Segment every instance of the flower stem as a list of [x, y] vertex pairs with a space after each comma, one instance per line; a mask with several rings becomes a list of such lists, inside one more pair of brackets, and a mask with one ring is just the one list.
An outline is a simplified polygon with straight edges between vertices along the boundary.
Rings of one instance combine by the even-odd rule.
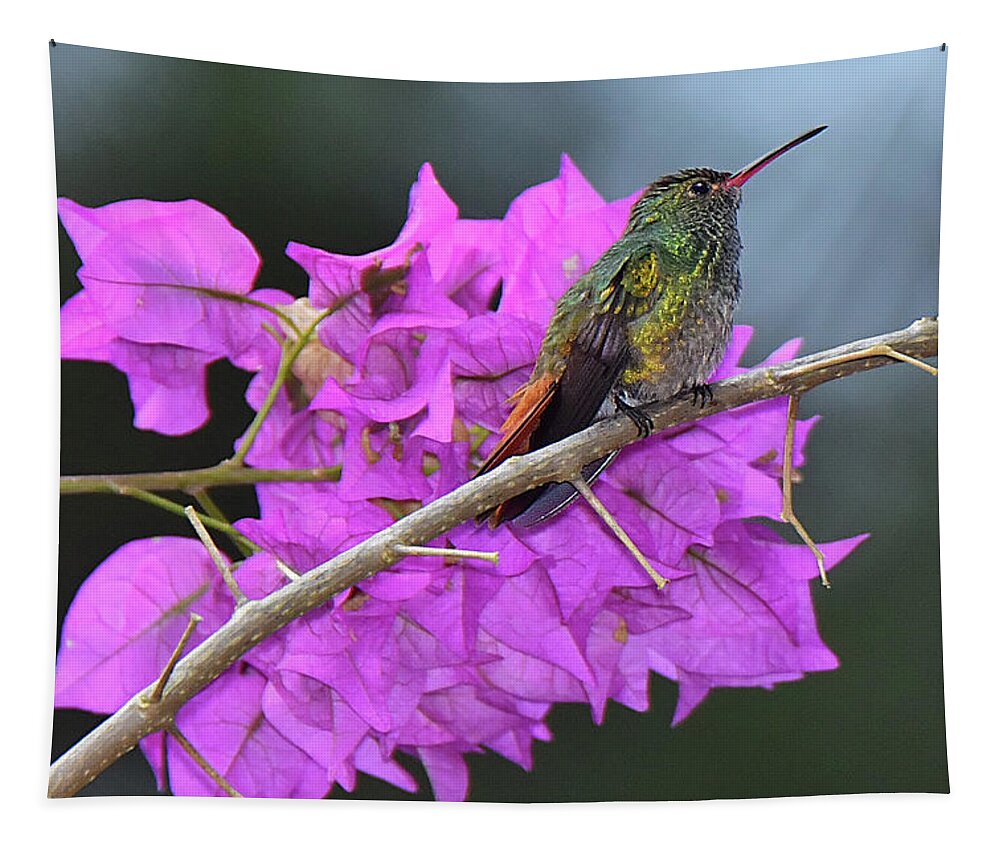
[[331, 308], [319, 314], [307, 328], [292, 342], [286, 341], [282, 350], [282, 354], [276, 376], [269, 389], [267, 396], [244, 435], [234, 456], [225, 464], [238, 467], [244, 465], [245, 459], [287, 379], [295, 361], [312, 336], [319, 323], [331, 314]]
[[[126, 486], [117, 488], [111, 491], [119, 495], [131, 497], [148, 503], [183, 517], [187, 515], [185, 507], [175, 502], [145, 490]], [[215, 529], [224, 533], [241, 549], [245, 548], [250, 552], [260, 552], [261, 548], [243, 535], [229, 523], [206, 515], [199, 514], [198, 518], [207, 527]]]
[[222, 463], [212, 467], [149, 473], [108, 474], [64, 476], [60, 479], [60, 495], [71, 495], [91, 493], [123, 494], [125, 489], [136, 489], [146, 491], [174, 491], [195, 492], [203, 488], [251, 485], [264, 482], [306, 482], [335, 481], [340, 478], [341, 466], [297, 469], [276, 469], [245, 467], [238, 467], [228, 463]]

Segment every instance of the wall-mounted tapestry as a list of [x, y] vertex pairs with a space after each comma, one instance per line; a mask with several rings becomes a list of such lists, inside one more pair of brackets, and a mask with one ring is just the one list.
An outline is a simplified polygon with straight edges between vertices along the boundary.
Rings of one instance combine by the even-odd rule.
[[293, 73], [53, 44], [51, 50], [60, 231], [62, 384], [61, 542], [53, 756], [49, 794], [374, 798], [539, 802], [780, 796], [947, 789], [939, 597], [936, 392], [938, 245], [945, 64], [944, 48], [818, 64], [671, 77], [529, 84], [418, 82]]

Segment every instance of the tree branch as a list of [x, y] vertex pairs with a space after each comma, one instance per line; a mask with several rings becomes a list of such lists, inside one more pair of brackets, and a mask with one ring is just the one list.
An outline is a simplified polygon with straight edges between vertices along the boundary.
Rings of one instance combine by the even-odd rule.
[[189, 470], [136, 473], [65, 476], [60, 477], [60, 494], [64, 496], [88, 493], [105, 493], [128, 496], [130, 488], [148, 491], [189, 491], [200, 488], [245, 485], [267, 482], [309, 482], [334, 481], [340, 477], [341, 467], [302, 469], [272, 469], [248, 467], [225, 461], [215, 466]]
[[[550, 481], [572, 481], [586, 464], [639, 439], [634, 424], [625, 416], [617, 416], [526, 456], [511, 458], [497, 469], [462, 486], [321, 565], [263, 599], [252, 600], [237, 609], [229, 621], [178, 663], [158, 701], [149, 702], [150, 685], [55, 762], [50, 770], [48, 797], [71, 797], [151, 733], [170, 728], [179, 709], [253, 647], [290, 622], [322, 604], [341, 591], [397, 563], [403, 556], [399, 545], [422, 545], [504, 501]], [[880, 347], [918, 359], [937, 355], [938, 321], [926, 317], [899, 331], [852, 343], [776, 366], [759, 368], [713, 386], [713, 401], [703, 409], [681, 399], [647, 406], [656, 432], [753, 402], [789, 395], [800, 395], [823, 383], [898, 362], [892, 356], [860, 356]]]

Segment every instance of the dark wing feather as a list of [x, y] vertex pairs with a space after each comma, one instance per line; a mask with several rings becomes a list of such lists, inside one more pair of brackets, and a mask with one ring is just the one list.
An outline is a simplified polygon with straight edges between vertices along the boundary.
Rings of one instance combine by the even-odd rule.
[[565, 368], [557, 383], [553, 399], [543, 413], [531, 441], [531, 449], [551, 444], [579, 431], [591, 424], [624, 368], [627, 354], [624, 322], [618, 313], [596, 313], [584, 322], [568, 356]]
[[[592, 423], [624, 367], [627, 354], [624, 323], [620, 315], [612, 313], [597, 313], [584, 322], [567, 359], [565, 369], [554, 387], [554, 391], [530, 437], [526, 451], [531, 451], [561, 440], [585, 428]], [[544, 499], [537, 512], [532, 509], [545, 492], [552, 492], [552, 486], [543, 486], [515, 497], [497, 508], [491, 519], [491, 525], [495, 526], [523, 514], [531, 514], [517, 525], [532, 525], [555, 514], [574, 499], [563, 484], [561, 495], [552, 494], [553, 499]], [[612, 456], [600, 462], [590, 476], [596, 477], [611, 460]]]

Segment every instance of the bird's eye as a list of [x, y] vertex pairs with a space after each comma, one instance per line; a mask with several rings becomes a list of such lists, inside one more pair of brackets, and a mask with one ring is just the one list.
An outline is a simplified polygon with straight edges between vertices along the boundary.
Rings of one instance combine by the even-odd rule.
[[697, 181], [691, 185], [689, 192], [695, 196], [704, 196], [710, 193], [711, 187], [709, 183], [705, 181]]

